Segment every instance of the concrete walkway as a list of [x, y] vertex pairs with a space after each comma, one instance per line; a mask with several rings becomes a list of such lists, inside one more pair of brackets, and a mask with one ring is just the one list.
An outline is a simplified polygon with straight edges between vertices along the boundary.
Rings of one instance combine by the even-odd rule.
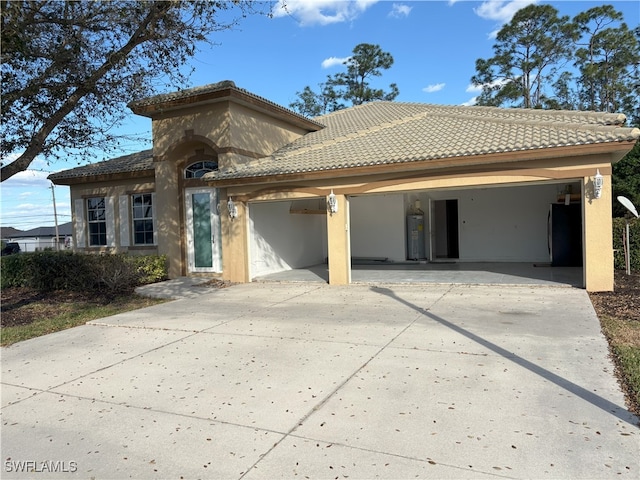
[[570, 288], [445, 285], [332, 286], [320, 284], [245, 284], [219, 290], [184, 286], [183, 299], [101, 320], [2, 349], [2, 478], [218, 478], [241, 479], [292, 478], [640, 478], [640, 432], [637, 418], [627, 413], [595, 314], [584, 290]]

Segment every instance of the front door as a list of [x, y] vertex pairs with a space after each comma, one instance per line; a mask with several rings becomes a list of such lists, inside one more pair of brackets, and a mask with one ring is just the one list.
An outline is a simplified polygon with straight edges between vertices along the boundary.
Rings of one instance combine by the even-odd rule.
[[217, 210], [217, 190], [208, 188], [185, 189], [186, 211], [187, 248], [188, 273], [205, 272], [221, 272], [221, 253], [220, 222]]

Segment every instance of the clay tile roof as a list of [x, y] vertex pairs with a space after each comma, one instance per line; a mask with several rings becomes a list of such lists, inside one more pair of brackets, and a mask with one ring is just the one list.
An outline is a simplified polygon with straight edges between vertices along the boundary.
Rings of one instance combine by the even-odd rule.
[[[223, 169], [207, 174], [204, 178], [215, 180], [250, 178], [334, 170], [365, 166], [404, 163], [459, 157], [470, 157], [496, 153], [519, 152], [558, 147], [636, 141], [640, 136], [640, 129], [624, 127], [625, 115], [592, 112], [514, 109], [491, 107], [470, 107], [391, 102], [372, 102], [316, 118], [325, 128], [305, 135], [269, 156], [231, 168]], [[153, 170], [152, 149], [52, 174], [48, 178], [54, 181], [113, 174]], [[151, 97], [165, 99], [228, 86], [225, 81], [220, 83], [163, 96]]]
[[252, 93], [245, 89], [236, 86], [235, 82], [228, 80], [219, 82], [205, 85], [153, 96], [130, 102], [127, 106], [137, 113], [145, 116], [143, 110], [147, 107], [180, 103], [181, 100], [192, 99], [196, 100], [209, 98], [225, 91], [235, 92], [246, 98], [260, 103], [290, 116], [301, 120], [315, 126], [315, 128], [321, 128], [323, 125], [309, 118], [258, 95]]
[[640, 136], [640, 129], [623, 127], [626, 119], [625, 115], [590, 112], [514, 109], [434, 105], [392, 102], [373, 102], [342, 110], [317, 118], [327, 128], [310, 133], [277, 151], [271, 156], [230, 169], [223, 169], [206, 175], [209, 179], [234, 179], [330, 170], [384, 164], [390, 164], [561, 147], [637, 140]]
[[114, 174], [144, 171], [154, 171], [152, 149], [143, 151], [139, 152], [96, 163], [67, 170], [51, 174], [47, 177], [53, 181], [58, 180]]
[[165, 103], [170, 101], [182, 99], [232, 88], [236, 89], [237, 87], [233, 81], [226, 80], [219, 82], [195, 87], [153, 96], [130, 102], [128, 106], [133, 109], [137, 107]]

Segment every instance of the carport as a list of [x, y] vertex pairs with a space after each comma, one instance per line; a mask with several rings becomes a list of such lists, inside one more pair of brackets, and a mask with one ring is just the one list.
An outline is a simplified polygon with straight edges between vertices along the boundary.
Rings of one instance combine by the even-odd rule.
[[[233, 219], [223, 216], [224, 279], [240, 282], [297, 276], [337, 285], [380, 280], [510, 284], [550, 282], [579, 286], [593, 292], [613, 289], [613, 253], [611, 233], [611, 165], [627, 152], [635, 131], [622, 138], [621, 117], [596, 114], [507, 109], [447, 107], [374, 102], [321, 117], [324, 129], [306, 135], [260, 162], [246, 163], [231, 170], [212, 172], [203, 178], [232, 200]], [[564, 229], [565, 239], [556, 243], [556, 235]]]
[[[351, 276], [351, 283], [426, 283], [517, 284], [545, 284], [583, 287], [581, 194], [570, 194], [580, 191], [580, 181], [565, 180], [561, 182], [440, 189], [374, 194], [352, 195], [348, 197], [348, 224]], [[304, 199], [300, 200], [251, 203], [249, 208], [251, 253], [250, 276], [253, 281], [295, 281], [328, 282], [330, 278], [328, 268], [327, 208], [323, 199]], [[550, 213], [552, 206], [569, 209], [574, 214], [573, 231], [553, 231]], [[420, 224], [416, 227], [411, 221], [419, 217]]]

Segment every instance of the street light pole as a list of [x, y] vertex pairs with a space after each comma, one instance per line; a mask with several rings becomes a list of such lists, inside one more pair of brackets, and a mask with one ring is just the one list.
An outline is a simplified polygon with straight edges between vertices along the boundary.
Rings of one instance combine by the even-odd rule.
[[55, 231], [56, 235], [55, 239], [56, 245], [56, 251], [59, 251], [60, 246], [59, 243], [59, 232], [58, 225], [57, 212], [55, 194], [54, 186], [55, 185], [51, 184], [52, 195], [53, 199], [54, 218], [55, 226]]

